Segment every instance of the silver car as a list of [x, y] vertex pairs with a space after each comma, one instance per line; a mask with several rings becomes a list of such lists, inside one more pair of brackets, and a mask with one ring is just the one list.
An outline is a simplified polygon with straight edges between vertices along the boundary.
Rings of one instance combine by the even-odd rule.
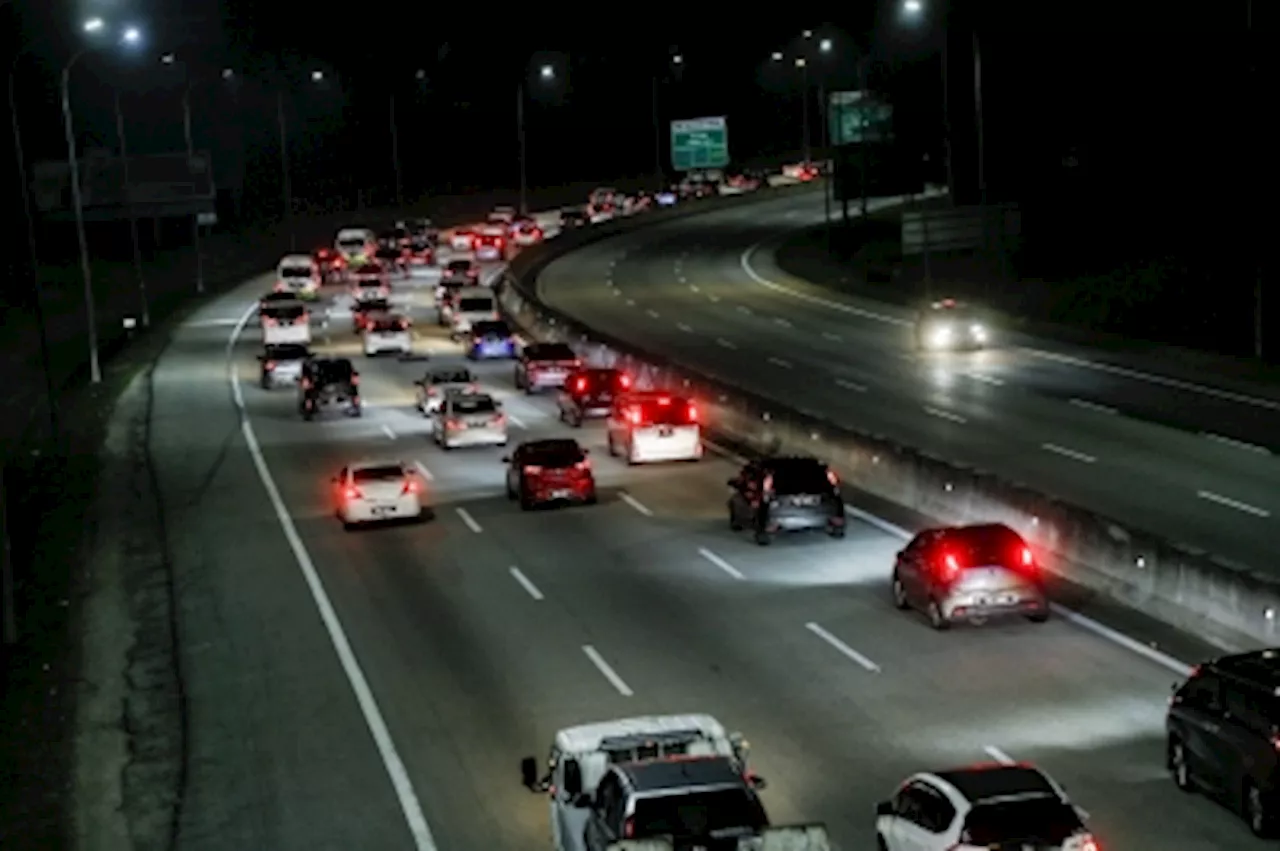
[[444, 402], [434, 416], [433, 435], [436, 442], [446, 450], [462, 447], [479, 446], [505, 446], [508, 441], [508, 429], [507, 418], [496, 401], [489, 394], [469, 392], [453, 392], [446, 394]]
[[956, 622], [968, 622], [977, 625], [997, 616], [1022, 616], [1038, 624], [1049, 618], [1049, 604], [1044, 585], [1043, 574], [1032, 549], [1018, 533], [1003, 524], [983, 524], [927, 530], [920, 533], [898, 554], [892, 577], [892, 592], [895, 605], [901, 609], [915, 608], [925, 613], [934, 629], [945, 630]]
[[300, 379], [304, 363], [311, 357], [308, 347], [302, 344], [267, 345], [259, 358], [261, 364], [260, 383], [263, 389], [269, 389], [282, 384], [296, 384]]
[[455, 368], [438, 368], [430, 370], [423, 378], [415, 382], [418, 409], [426, 416], [432, 416], [443, 406], [446, 396], [451, 393], [465, 392], [478, 393], [478, 380], [471, 370], [464, 367]]

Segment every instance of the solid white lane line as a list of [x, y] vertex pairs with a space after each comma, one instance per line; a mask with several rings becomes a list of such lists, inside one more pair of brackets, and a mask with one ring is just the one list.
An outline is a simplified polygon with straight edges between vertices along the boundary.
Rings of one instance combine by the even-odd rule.
[[1043, 450], [1084, 463], [1091, 464], [1097, 461], [1096, 457], [1076, 450], [1053, 443], [1044, 443], [1040, 446]]
[[867, 387], [857, 383], [843, 379], [836, 379], [835, 384], [844, 389], [860, 393], [867, 392]]
[[700, 288], [696, 285], [690, 284], [692, 285], [689, 285], [690, 290], [695, 293], [700, 292]]
[[636, 511], [645, 516], [653, 516], [653, 512], [649, 508], [629, 494], [625, 492], [620, 492], [619, 497]]
[[257, 304], [251, 306], [231, 332], [226, 351], [227, 368], [233, 395], [241, 420], [241, 430], [258, 475], [309, 590], [390, 780], [417, 851], [439, 851], [424, 814], [418, 796], [393, 740], [375, 696], [349, 642], [338, 616], [270, 471], [249, 417], [234, 364], [234, 350], [237, 339], [257, 309]]
[[628, 298], [625, 303], [629, 306], [635, 306], [636, 302], [632, 299]]
[[634, 692], [592, 645], [583, 645], [582, 649], [584, 653], [600, 672], [622, 696], [633, 696]]
[[780, 326], [789, 328], [793, 327], [791, 322], [783, 318], [775, 318], [774, 323]]
[[425, 480], [430, 481], [434, 480], [433, 474], [421, 460], [415, 461], [415, 465]]
[[396, 440], [396, 434], [389, 426], [385, 424], [381, 426], [381, 429], [388, 438], [392, 440]]
[[1249, 443], [1225, 436], [1207, 432], [1201, 432], [1201, 436], [1218, 443], [1246, 451], [1254, 452], [1258, 454], [1271, 455], [1271, 451], [1265, 447]]
[[835, 342], [841, 342], [842, 338], [840, 335], [829, 332], [825, 332], [821, 335], [824, 339]]
[[718, 302], [722, 299], [716, 295], [709, 295], [708, 297], [713, 303]]
[[984, 752], [995, 761], [1004, 765], [1012, 765], [1017, 764], [1015, 760], [996, 746], [989, 745], [984, 747]]
[[770, 289], [807, 302], [845, 313], [877, 321], [904, 327], [914, 326], [915, 322], [859, 308], [847, 304], [833, 301], [798, 291], [769, 280], [756, 272], [751, 262], [753, 254], [774, 237], [769, 237], [754, 244], [743, 251], [739, 258], [741, 269], [755, 282]]
[[527, 426], [522, 419], [512, 414], [508, 413], [507, 416], [508, 422], [512, 425], [520, 429], [527, 429]]
[[1116, 415], [1119, 413], [1118, 409], [1083, 399], [1077, 398], [1070, 398], [1069, 403], [1077, 407], [1099, 413], [1110, 415]]
[[1269, 510], [1257, 507], [1210, 491], [1201, 490], [1196, 493], [1199, 498], [1227, 507], [1262, 518], [1270, 517], [1271, 513]]
[[646, 311], [648, 316], [655, 319], [660, 317], [660, 314], [654, 310], [650, 309]]
[[683, 332], [688, 333], [692, 333], [694, 329], [690, 326], [684, 323], [677, 323], [677, 328]]
[[846, 657], [870, 672], [877, 673], [881, 671], [880, 667], [867, 657], [852, 648], [840, 639], [826, 630], [817, 623], [809, 622], [805, 627], [810, 631]]
[[737, 308], [738, 311], [745, 314], [751, 314], [752, 312], [748, 307], [739, 305]]
[[733, 342], [728, 340], [724, 338], [717, 338], [716, 343], [724, 348], [729, 349], [736, 349], [737, 347]]
[[966, 424], [968, 420], [959, 415], [946, 410], [927, 406], [923, 409], [928, 415], [960, 424]]
[[511, 575], [535, 601], [541, 601], [545, 599], [543, 594], [529, 578], [516, 566], [512, 566], [508, 569]]
[[1122, 376], [1177, 389], [1193, 392], [1243, 404], [1274, 410], [1280, 410], [1280, 401], [1253, 396], [1246, 394], [1132, 369], [1043, 350], [1027, 348], [1022, 350], [1032, 356]]
[[792, 364], [785, 360], [774, 357], [769, 357], [768, 362], [781, 368], [788, 369], [792, 368]]
[[465, 508], [459, 507], [455, 509], [457, 514], [472, 532], [479, 534], [483, 531], [481, 526]]
[[732, 565], [713, 552], [705, 548], [698, 548], [699, 555], [719, 568], [733, 578], [740, 581], [745, 579], [745, 576]]
[[966, 373], [966, 376], [972, 380], [996, 386], [1003, 386], [1005, 382], [1000, 378], [979, 373]]

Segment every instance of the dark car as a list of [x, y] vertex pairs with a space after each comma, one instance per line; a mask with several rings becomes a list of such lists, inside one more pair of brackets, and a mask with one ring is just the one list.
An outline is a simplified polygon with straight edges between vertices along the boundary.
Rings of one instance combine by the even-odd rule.
[[769, 545], [778, 532], [825, 531], [834, 538], [844, 538], [846, 527], [844, 504], [836, 474], [824, 463], [814, 458], [794, 456], [774, 456], [750, 461], [728, 483], [732, 490], [728, 505], [730, 527], [734, 530], [751, 529], [758, 544]]
[[439, 237], [439, 230], [430, 218], [417, 218], [398, 222], [397, 227], [405, 229], [408, 233], [411, 241], [421, 241], [434, 250], [438, 245]]
[[744, 778], [740, 764], [729, 757], [707, 756], [647, 760], [610, 764], [597, 786], [584, 831], [584, 844], [586, 851], [604, 851], [622, 840], [668, 839], [674, 848], [708, 851], [738, 851], [741, 839], [756, 836], [769, 827], [769, 818], [753, 786], [763, 786], [763, 781]]
[[322, 246], [312, 251], [312, 258], [315, 262], [320, 272], [322, 284], [331, 284], [340, 282], [343, 269], [345, 265], [344, 259], [330, 247]]
[[475, 261], [468, 259], [456, 259], [451, 261], [443, 268], [440, 281], [441, 285], [457, 284], [464, 285], [476, 285], [479, 279], [480, 267]]
[[1002, 524], [977, 524], [965, 526], [931, 529], [920, 532], [897, 556], [892, 577], [892, 591], [895, 605], [902, 609], [914, 608], [925, 613], [936, 630], [947, 629], [953, 622], [965, 621], [978, 625], [993, 617], [1023, 616], [1034, 622], [1045, 622], [1050, 612], [1041, 569], [1030, 546], [1016, 531]]
[[304, 363], [299, 388], [299, 410], [304, 419], [310, 421], [322, 408], [341, 405], [349, 416], [360, 417], [362, 410], [359, 392], [359, 373], [348, 358], [314, 358]]
[[504, 320], [491, 320], [474, 322], [465, 344], [467, 357], [472, 360], [509, 359], [517, 356], [517, 343], [513, 331]]
[[398, 271], [402, 274], [406, 274], [408, 262], [407, 255], [407, 247], [402, 247], [396, 243], [379, 247], [375, 253], [375, 259], [389, 270], [393, 269]]
[[376, 317], [387, 314], [391, 311], [390, 302], [385, 298], [376, 298], [356, 302], [352, 307], [351, 312], [354, 332], [359, 333], [365, 330]]
[[558, 399], [559, 415], [561, 420], [575, 427], [581, 427], [583, 420], [608, 417], [615, 397], [632, 389], [632, 378], [622, 370], [607, 368], [587, 368], [572, 373], [566, 379]]
[[1273, 648], [1219, 657], [1196, 667], [1184, 684], [1176, 684], [1167, 715], [1167, 764], [1179, 789], [1187, 792], [1201, 791], [1223, 802], [1244, 817], [1251, 830], [1260, 837], [1273, 838], [1280, 832], [1280, 649]]
[[300, 381], [305, 364], [311, 357], [309, 348], [302, 344], [265, 345], [263, 354], [259, 356], [261, 366], [260, 373], [260, 384], [263, 389], [270, 389], [280, 383], [296, 383]]
[[569, 375], [581, 368], [582, 363], [574, 351], [565, 343], [537, 343], [528, 345], [524, 348], [516, 365], [514, 380], [516, 387], [523, 390], [529, 395], [546, 388], [558, 388], [562, 386]]
[[568, 208], [561, 211], [561, 229], [566, 230], [579, 228], [587, 226], [590, 221], [588, 216], [585, 210], [577, 208]]
[[502, 459], [508, 466], [506, 485], [508, 499], [519, 500], [522, 509], [529, 510], [543, 504], [561, 502], [592, 504], [597, 502], [596, 486], [587, 450], [572, 439], [545, 439], [521, 443], [512, 454]]

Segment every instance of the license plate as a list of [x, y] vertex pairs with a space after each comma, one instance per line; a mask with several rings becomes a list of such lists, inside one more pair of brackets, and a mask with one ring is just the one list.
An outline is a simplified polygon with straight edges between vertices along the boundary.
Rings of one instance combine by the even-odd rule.
[[674, 432], [673, 428], [669, 426], [665, 426], [659, 428], [659, 436], [664, 437], [668, 437], [673, 436]]
[[801, 496], [793, 498], [793, 504], [799, 506], [811, 506], [815, 505], [819, 502], [819, 498], [816, 496]]
[[571, 489], [557, 489], [552, 491], [551, 495], [553, 499], [565, 499], [571, 497], [573, 493]]
[[372, 509], [372, 514], [376, 516], [384, 516], [394, 512], [394, 506], [374, 506]]

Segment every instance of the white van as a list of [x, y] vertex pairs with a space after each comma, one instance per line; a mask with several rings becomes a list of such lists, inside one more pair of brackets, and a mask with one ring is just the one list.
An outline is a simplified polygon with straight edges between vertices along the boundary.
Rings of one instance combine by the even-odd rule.
[[339, 230], [335, 239], [335, 249], [346, 263], [363, 263], [373, 259], [378, 247], [376, 235], [373, 231], [366, 228], [349, 228]]
[[486, 287], [475, 286], [459, 289], [454, 296], [449, 314], [451, 335], [455, 337], [469, 334], [474, 323], [485, 321], [497, 321], [499, 317], [497, 300], [492, 290]]
[[275, 290], [279, 292], [292, 292], [300, 298], [308, 300], [316, 298], [320, 287], [321, 279], [319, 267], [309, 255], [296, 254], [283, 257], [277, 266]]
[[312, 342], [309, 313], [302, 303], [295, 301], [280, 301], [261, 306], [259, 312], [262, 327], [263, 345], [268, 346], [290, 344], [299, 344], [308, 345]]

